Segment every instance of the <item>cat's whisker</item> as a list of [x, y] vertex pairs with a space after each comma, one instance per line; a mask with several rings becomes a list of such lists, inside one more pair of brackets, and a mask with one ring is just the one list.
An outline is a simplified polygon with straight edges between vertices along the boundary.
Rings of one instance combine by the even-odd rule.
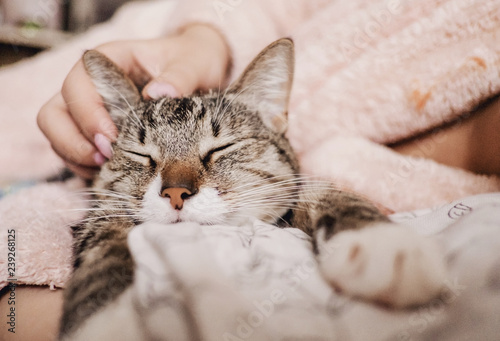
[[106, 193], [117, 194], [130, 197], [134, 197], [131, 195], [120, 192], [115, 191], [107, 189], [99, 188], [87, 188], [85, 189], [77, 190], [74, 192], [95, 192]]
[[232, 208], [235, 210], [239, 210], [243, 209], [247, 210], [254, 209], [262, 209], [264, 212], [269, 210], [276, 209], [284, 209], [288, 210], [294, 208], [294, 205], [281, 204], [279, 205], [275, 204], [271, 205], [267, 205], [263, 203], [261, 204], [252, 204], [240, 205], [236, 205]]
[[286, 186], [281, 185], [277, 186], [270, 186], [268, 187], [262, 186], [254, 189], [242, 191], [233, 191], [227, 192], [237, 196], [241, 198], [247, 197], [260, 196], [266, 197], [268, 192], [272, 194], [270, 195], [275, 195], [276, 190], [279, 190], [285, 193], [290, 193], [290, 192], [294, 193], [299, 190], [299, 186]]
[[278, 182], [276, 183], [266, 184], [256, 185], [256, 186], [252, 188], [236, 190], [236, 191], [231, 190], [231, 192], [236, 193], [238, 193], [242, 195], [245, 194], [257, 194], [262, 192], [266, 192], [273, 191], [277, 189], [279, 189], [285, 191], [293, 191], [299, 188], [299, 185], [295, 183], [291, 182], [285, 183], [287, 182]]
[[[215, 114], [219, 113], [220, 107], [222, 103], [222, 102], [221, 98], [225, 98], [224, 97], [227, 91], [227, 87], [224, 92], [224, 96], [221, 96], [220, 86], [220, 82], [219, 84], [219, 91], [217, 93], [216, 103], [215, 110]], [[218, 116], [215, 118], [218, 119]]]
[[72, 193], [67, 199], [74, 201], [75, 205], [84, 204], [90, 204], [88, 205], [103, 203], [108, 203], [125, 204], [131, 200], [131, 198], [123, 197], [118, 197], [110, 195], [105, 198], [96, 198], [94, 194], [90, 194]]
[[122, 200], [117, 200], [99, 199], [90, 199], [86, 200], [81, 200], [82, 203], [99, 204], [111, 204], [122, 205], [126, 205], [128, 204], [126, 201]]
[[335, 191], [340, 189], [330, 185], [323, 185], [322, 183], [314, 184], [301, 184], [291, 180], [289, 181], [277, 182], [270, 184], [265, 184], [257, 185], [256, 188], [252, 188], [237, 192], [235, 191], [231, 190], [230, 192], [234, 193], [236, 192], [241, 196], [248, 195], [257, 195], [268, 192], [278, 189], [285, 191], [295, 191], [300, 188], [303, 192], [306, 191], [310, 191], [315, 192], [321, 190], [326, 190]]
[[277, 198], [269, 197], [263, 198], [259, 197], [257, 198], [247, 198], [243, 200], [238, 199], [234, 200], [228, 200], [227, 203], [231, 205], [236, 205], [242, 207], [257, 205], [257, 204], [265, 206], [267, 205], [271, 206], [279, 204], [293, 205], [300, 200], [296, 197], [287, 197]]
[[244, 198], [236, 197], [228, 199], [228, 202], [237, 204], [242, 206], [246, 205], [251, 204], [261, 203], [265, 205], [272, 205], [276, 203], [285, 203], [289, 205], [293, 205], [300, 201], [299, 197], [294, 195], [295, 196], [274, 196], [269, 195], [269, 196], [246, 197]]
[[122, 193], [108, 190], [100, 189], [86, 189], [84, 190], [75, 191], [74, 193], [81, 194], [100, 195], [112, 197], [116, 198], [129, 199], [140, 199], [134, 196]]
[[238, 91], [230, 101], [221, 109], [222, 104], [224, 103], [224, 99], [228, 98], [227, 93], [229, 92], [230, 88], [226, 88], [222, 96], [221, 95], [222, 101], [221, 99], [220, 104], [221, 105], [216, 108], [215, 117], [215, 121], [219, 123], [220, 123], [222, 118], [226, 115], [227, 111], [234, 101], [235, 100], [239, 97], [241, 93], [243, 93], [245, 89], [242, 88], [242, 89]]
[[278, 191], [272, 190], [269, 191], [263, 191], [258, 193], [254, 193], [250, 192], [241, 194], [240, 193], [236, 193], [230, 198], [232, 199], [241, 200], [262, 199], [268, 200], [270, 199], [277, 198], [275, 199], [284, 198], [299, 198], [297, 191], [283, 191], [280, 193], [275, 193]]
[[124, 209], [122, 208], [118, 208], [112, 209], [114, 208], [105, 207], [107, 208], [82, 208], [66, 209], [52, 210], [51, 212], [97, 212], [120, 211], [124, 211]]
[[118, 94], [128, 107], [132, 113], [135, 117], [140, 126], [145, 129], [145, 127], [133, 107], [125, 96], [109, 82], [108, 82], [107, 86], [113, 90]]
[[315, 200], [301, 199], [294, 197], [288, 198], [282, 198], [278, 199], [272, 198], [267, 198], [260, 200], [249, 200], [241, 201], [237, 200], [233, 201], [228, 201], [228, 204], [233, 207], [242, 208], [252, 208], [259, 207], [268, 208], [266, 207], [294, 208], [298, 203], [302, 203], [309, 204], [322, 202], [319, 200]]
[[[85, 199], [83, 198], [79, 201], [84, 202], [100, 201], [107, 202], [125, 202], [132, 198], [130, 198], [110, 196], [109, 197], [105, 199], [101, 198], [89, 198]], [[89, 195], [84, 195], [87, 196]]]
[[119, 200], [99, 199], [87, 199], [85, 200], [81, 200], [78, 202], [92, 205], [98, 205], [105, 204], [110, 206], [114, 206], [118, 207], [119, 206], [123, 207], [124, 206], [129, 205], [129, 202], [124, 200]]
[[269, 181], [270, 180], [274, 180], [282, 178], [284, 178], [284, 180], [280, 180], [277, 182], [281, 181], [285, 181], [296, 182], [301, 184], [309, 182], [328, 183], [329, 185], [329, 181], [319, 180], [315, 180], [314, 181], [315, 177], [307, 175], [295, 174], [286, 174], [284, 175], [276, 175], [272, 177], [259, 179], [255, 181], [249, 183], [245, 183], [241, 185], [235, 187], [233, 188], [238, 188], [246, 186], [250, 186], [254, 184], [258, 184]]
[[[224, 91], [222, 95], [223, 96], [218, 97], [218, 106], [216, 107], [215, 116], [215, 121], [220, 124], [224, 113], [227, 111], [225, 110], [221, 110], [222, 104], [224, 103], [224, 99], [226, 99], [227, 94], [230, 88], [228, 86]], [[220, 95], [220, 91], [219, 90], [218, 96]]]
[[320, 202], [320, 200], [308, 198], [306, 199], [296, 196], [291, 196], [289, 197], [273, 197], [261, 198], [259, 197], [255, 199], [253, 198], [246, 198], [245, 201], [239, 201], [237, 202], [246, 203], [261, 203], [270, 205], [274, 203], [285, 203], [289, 204], [302, 203], [315, 203]]
[[281, 200], [272, 201], [268, 200], [268, 201], [264, 200], [260, 201], [235, 202], [234, 205], [240, 207], [255, 207], [259, 206], [264, 207], [268, 207], [285, 206], [293, 208], [297, 202], [296, 200], [290, 199], [289, 201]]
[[[131, 122], [138, 127], [141, 127], [142, 123], [136, 116], [138, 115], [131, 116], [132, 119]], [[105, 104], [116, 109], [117, 110], [121, 111], [122, 113], [126, 115], [127, 114], [125, 110], [124, 110], [118, 106], [111, 103], [104, 102], [107, 103]], [[122, 130], [124, 126], [125, 128], [125, 122], [123, 123], [116, 123], [115, 121], [115, 124], [119, 130]], [[129, 123], [128, 120], [126, 123]]]
[[[241, 185], [235, 186], [234, 185], [231, 189], [232, 191], [236, 191], [242, 189], [246, 187], [250, 187], [249, 191], [250, 190], [252, 190], [256, 188], [260, 188], [264, 186], [273, 186], [271, 185], [278, 186], [290, 183], [294, 183], [298, 182], [294, 179], [280, 180], [275, 181], [278, 177], [278, 176], [270, 178], [260, 179], [256, 181], [248, 182]], [[271, 183], [268, 182], [271, 181]]]
[[110, 215], [106, 215], [98, 216], [88, 217], [82, 220], [81, 222], [89, 222], [97, 220], [107, 219], [114, 218], [131, 218], [142, 219], [142, 216], [135, 214], [108, 214]]
[[252, 194], [244, 195], [236, 195], [228, 197], [227, 198], [228, 201], [241, 202], [268, 201], [273, 200], [292, 200], [297, 201], [300, 197], [296, 194], [292, 193], [286, 194], [279, 194], [266, 192], [258, 195], [250, 195]]
[[97, 198], [82, 199], [78, 201], [80, 202], [93, 204], [91, 203], [112, 203], [124, 205], [131, 202], [133, 198], [127, 198], [111, 196], [112, 195], [108, 196], [105, 196]]
[[[227, 111], [229, 108], [233, 103], [245, 90], [244, 88], [243, 88], [239, 90], [224, 108], [223, 107], [219, 115], [222, 117], [226, 115]], [[225, 93], [225, 95], [224, 98], [226, 95]]]

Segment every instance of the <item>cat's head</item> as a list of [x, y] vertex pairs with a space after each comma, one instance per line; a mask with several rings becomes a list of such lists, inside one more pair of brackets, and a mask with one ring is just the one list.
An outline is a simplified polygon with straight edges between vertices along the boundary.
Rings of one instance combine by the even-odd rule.
[[269, 221], [274, 221], [285, 213], [297, 199], [297, 161], [285, 136], [288, 102], [293, 74], [293, 42], [288, 39], [281, 39], [264, 49], [246, 69], [240, 78], [225, 91], [217, 91], [178, 98], [165, 97], [157, 100], [145, 101], [132, 81], [110, 60], [95, 50], [87, 51], [83, 57], [84, 64], [120, 133], [113, 147], [113, 157], [104, 164], [93, 186], [98, 190], [112, 191], [109, 202], [126, 201], [128, 210], [137, 220], [167, 223], [190, 221], [206, 224], [226, 223], [239, 224], [253, 218]]

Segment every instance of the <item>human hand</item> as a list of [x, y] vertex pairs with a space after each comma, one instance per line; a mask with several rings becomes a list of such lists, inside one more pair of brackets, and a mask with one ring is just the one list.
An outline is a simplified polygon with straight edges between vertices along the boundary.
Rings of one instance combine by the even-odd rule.
[[[120, 41], [108, 43], [95, 48], [106, 55], [125, 71], [139, 88], [143, 88], [142, 95], [145, 99], [153, 99], [167, 95], [173, 97], [189, 94], [195, 90], [205, 90], [222, 85], [229, 66], [229, 50], [222, 36], [213, 28], [203, 25], [191, 25], [176, 35], [158, 39], [138, 41]], [[53, 97], [41, 108], [37, 118], [39, 127], [51, 143], [53, 149], [66, 163], [69, 168], [78, 175], [90, 179], [112, 153], [111, 144], [117, 137], [117, 130], [83, 65], [82, 61], [78, 61], [65, 79], [62, 90]]]

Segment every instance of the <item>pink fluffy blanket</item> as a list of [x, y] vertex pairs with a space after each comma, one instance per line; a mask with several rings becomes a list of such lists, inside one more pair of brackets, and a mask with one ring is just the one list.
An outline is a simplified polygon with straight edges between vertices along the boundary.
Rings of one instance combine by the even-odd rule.
[[[493, 1], [448, 1], [426, 0], [415, 4], [398, 6], [397, 10], [362, 50], [352, 45], [356, 36], [381, 8], [387, 8], [387, 2], [333, 2], [315, 14], [296, 31], [291, 33], [297, 45], [297, 68], [290, 112], [289, 136], [300, 157], [304, 171], [333, 179], [396, 211], [428, 207], [471, 194], [499, 190], [499, 178], [476, 175], [440, 165], [428, 160], [401, 156], [382, 144], [459, 115], [500, 90], [500, 53], [497, 39], [500, 35], [499, 4]], [[124, 8], [109, 22], [96, 27], [63, 46], [0, 71], [0, 185], [28, 179], [41, 179], [58, 172], [62, 165], [36, 126], [35, 117], [41, 105], [59, 89], [65, 76], [84, 50], [109, 40], [152, 38], [173, 29], [181, 23], [166, 20], [175, 4], [167, 0], [132, 4]], [[83, 186], [76, 180], [65, 184], [40, 184], [11, 195], [0, 201], [0, 229], [5, 237], [9, 229], [16, 229], [18, 250], [17, 276], [20, 283], [63, 285], [69, 273], [70, 241], [69, 224], [81, 217], [82, 198], [71, 191]], [[256, 44], [246, 51], [235, 51], [235, 39], [241, 38], [236, 24], [234, 31], [228, 32], [225, 25], [237, 20], [239, 11], [244, 13], [248, 2], [241, 2], [223, 22], [194, 10], [182, 20], [206, 21], [220, 28], [232, 47], [237, 70], [253, 52], [263, 47]], [[329, 35], [320, 30], [324, 22], [337, 22]], [[346, 55], [346, 49], [326, 49], [325, 46], [349, 47], [350, 42], [355, 53]], [[0, 261], [0, 273], [6, 274], [7, 263], [3, 257]], [[399, 58], [387, 59], [387, 54], [380, 54], [381, 49]], [[0, 287], [6, 284], [6, 277], [1, 276]], [[6, 255], [5, 245], [2, 241], [0, 251]], [[478, 20], [484, 24], [467, 26]], [[276, 32], [265, 38], [273, 40]], [[482, 41], [475, 39], [480, 34]]]

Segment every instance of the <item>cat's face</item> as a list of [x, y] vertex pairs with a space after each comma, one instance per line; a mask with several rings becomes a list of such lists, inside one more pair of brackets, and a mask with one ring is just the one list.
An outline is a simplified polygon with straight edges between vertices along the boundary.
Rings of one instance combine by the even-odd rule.
[[296, 159], [284, 134], [286, 122], [286, 108], [291, 84], [293, 61], [293, 46], [290, 40], [281, 40], [265, 49], [250, 65], [239, 80], [225, 92], [214, 92], [175, 99], [168, 98], [152, 101], [143, 101], [134, 86], [110, 61], [96, 51], [88, 51], [84, 57], [86, 67], [120, 131], [119, 137], [113, 147], [113, 157], [103, 167], [95, 183], [95, 187], [118, 193], [138, 220], [171, 223], [182, 221], [192, 221], [204, 224], [216, 224], [220, 223], [241, 224], [252, 218], [273, 222], [284, 214], [297, 198], [297, 183], [295, 179], [298, 171]]

